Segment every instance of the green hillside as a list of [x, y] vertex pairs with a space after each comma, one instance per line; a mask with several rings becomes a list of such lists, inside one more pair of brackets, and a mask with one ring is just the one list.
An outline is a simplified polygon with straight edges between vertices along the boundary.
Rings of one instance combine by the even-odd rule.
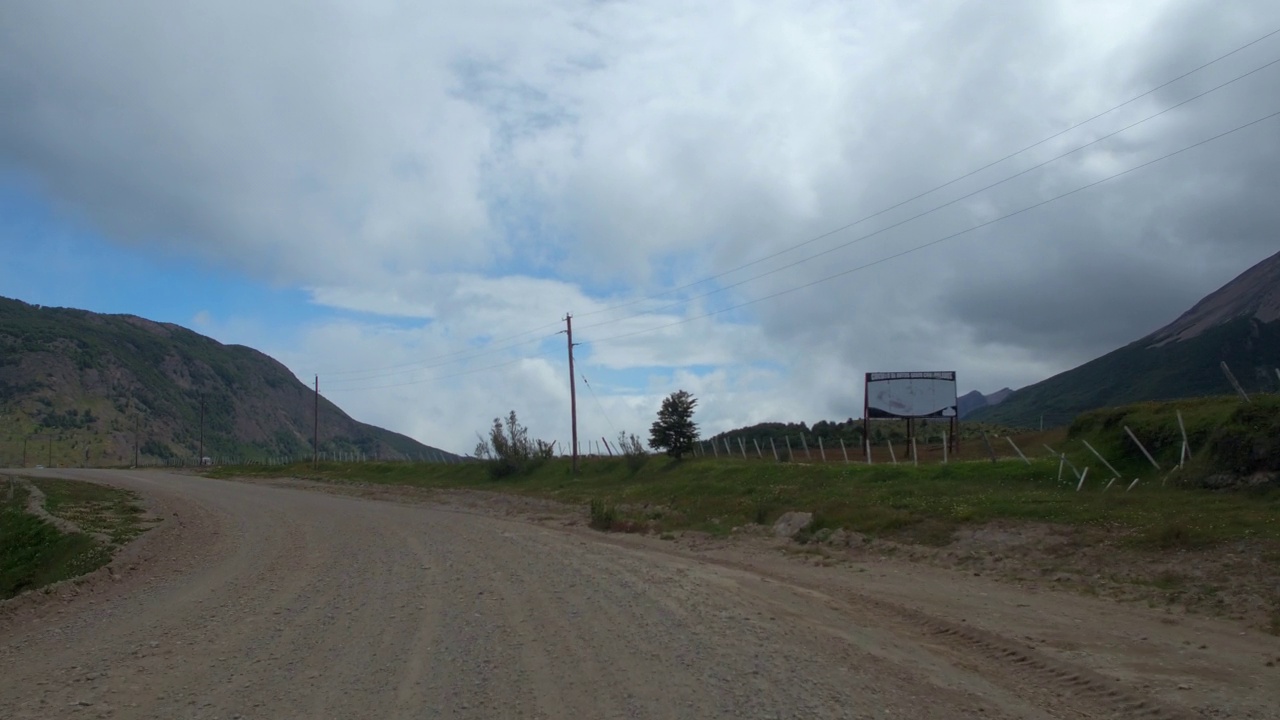
[[[181, 327], [123, 315], [102, 315], [81, 310], [39, 307], [0, 297], [0, 465], [51, 463], [58, 465], [113, 465], [132, 461], [136, 441], [142, 463], [196, 457], [201, 447], [201, 407], [203, 402], [203, 449], [205, 456], [253, 460], [311, 454], [314, 393], [279, 362], [249, 347], [225, 345]], [[442, 452], [402, 435], [355, 421], [323, 397], [320, 402], [320, 450], [392, 459], [441, 457]]]
[[1248, 393], [1280, 392], [1280, 252], [1253, 265], [1224, 286], [1203, 298], [1169, 325], [1137, 341], [1073, 369], [1014, 392], [1000, 404], [976, 410], [968, 419], [1026, 427], [1037, 425], [1043, 417], [1047, 425], [1067, 424], [1082, 411], [1139, 402], [1229, 394], [1235, 392], [1220, 366], [1224, 361]]
[[1229, 394], [1234, 391], [1219, 366], [1224, 360], [1248, 393], [1278, 392], [1280, 384], [1274, 369], [1280, 365], [1280, 322], [1262, 323], [1255, 318], [1240, 317], [1208, 329], [1192, 338], [1156, 345], [1147, 337], [1059, 375], [1018, 390], [1001, 404], [977, 410], [967, 419], [1023, 427], [1034, 427], [1042, 416], [1063, 422], [1087, 410], [1147, 401]]

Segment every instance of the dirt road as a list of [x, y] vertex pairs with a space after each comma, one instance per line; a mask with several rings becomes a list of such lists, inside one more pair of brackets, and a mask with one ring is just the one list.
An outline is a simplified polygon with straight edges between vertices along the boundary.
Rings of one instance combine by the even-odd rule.
[[65, 471], [67, 477], [102, 481], [139, 491], [166, 520], [118, 560], [120, 574], [69, 600], [19, 604], [0, 613], [0, 718], [35, 718], [959, 718], [1280, 717], [1280, 639], [1232, 625], [1073, 596], [1032, 592], [955, 573], [890, 563], [814, 568], [773, 553], [722, 544], [699, 551], [654, 539], [626, 538], [483, 515], [448, 507], [379, 501], [328, 493], [148, 472]]

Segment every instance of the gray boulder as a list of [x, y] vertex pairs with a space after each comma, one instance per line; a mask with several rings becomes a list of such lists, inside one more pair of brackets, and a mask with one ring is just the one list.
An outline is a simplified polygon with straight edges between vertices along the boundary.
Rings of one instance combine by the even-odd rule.
[[792, 511], [784, 513], [773, 525], [774, 536], [782, 538], [790, 538], [811, 525], [813, 520], [813, 513]]

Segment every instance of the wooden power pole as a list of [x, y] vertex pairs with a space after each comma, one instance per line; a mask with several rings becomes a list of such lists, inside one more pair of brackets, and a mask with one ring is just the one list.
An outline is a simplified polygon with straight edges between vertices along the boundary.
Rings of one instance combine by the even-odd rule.
[[202, 467], [204, 465], [203, 461], [204, 457], [203, 452], [203, 433], [204, 427], [205, 401], [202, 393], [200, 396], [200, 419], [199, 442], [199, 455], [197, 459], [197, 464]]
[[313, 425], [313, 467], [318, 466], [318, 402], [319, 398], [318, 391], [318, 374], [315, 377], [315, 387]]
[[572, 460], [572, 471], [576, 474], [578, 467], [579, 449], [576, 416], [576, 388], [574, 364], [571, 315], [567, 313], [565, 318], [566, 326], [569, 370], [571, 403]]

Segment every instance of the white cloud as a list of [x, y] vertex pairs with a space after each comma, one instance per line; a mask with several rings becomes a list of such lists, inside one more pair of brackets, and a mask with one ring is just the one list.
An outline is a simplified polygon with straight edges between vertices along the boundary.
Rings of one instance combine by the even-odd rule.
[[[678, 307], [647, 295], [727, 270], [888, 208], [1140, 93], [1280, 25], [1280, 6], [1264, 1], [1167, 0], [1012, 3], [751, 0], [704, 5], [673, 2], [338, 3], [298, 10], [285, 3], [232, 1], [199, 8], [149, 0], [79, 2], [74, 11], [34, 0], [6, 4], [0, 56], [0, 169], [32, 178], [53, 202], [115, 241], [195, 256], [262, 280], [307, 289], [316, 305], [397, 319], [322, 321], [296, 340], [264, 328], [260, 342], [305, 375], [317, 365], [381, 369], [518, 335], [530, 345], [457, 365], [464, 370], [521, 357], [574, 312], [587, 364], [630, 376], [602, 394], [606, 414], [639, 429], [668, 387], [685, 383], [703, 394], [708, 425], [856, 413], [860, 373], [888, 369], [958, 369], [963, 387], [994, 388], [1031, 382], [1145, 333], [1274, 249], [1277, 133], [1259, 128], [935, 247], [710, 318], [697, 316], [798, 287], [949, 235], [1177, 149], [1266, 112], [1280, 85], [1273, 68], [987, 193], [810, 261]], [[563, 370], [549, 354], [484, 373], [339, 399], [359, 416], [456, 445], [507, 405], [524, 407], [554, 434], [563, 434]], [[792, 253], [683, 292], [694, 296], [878, 230], [1112, 131], [1270, 60], [1280, 39], [1275, 37], [1032, 151]], [[442, 364], [413, 373], [364, 372], [349, 380], [408, 382], [451, 370]]]

